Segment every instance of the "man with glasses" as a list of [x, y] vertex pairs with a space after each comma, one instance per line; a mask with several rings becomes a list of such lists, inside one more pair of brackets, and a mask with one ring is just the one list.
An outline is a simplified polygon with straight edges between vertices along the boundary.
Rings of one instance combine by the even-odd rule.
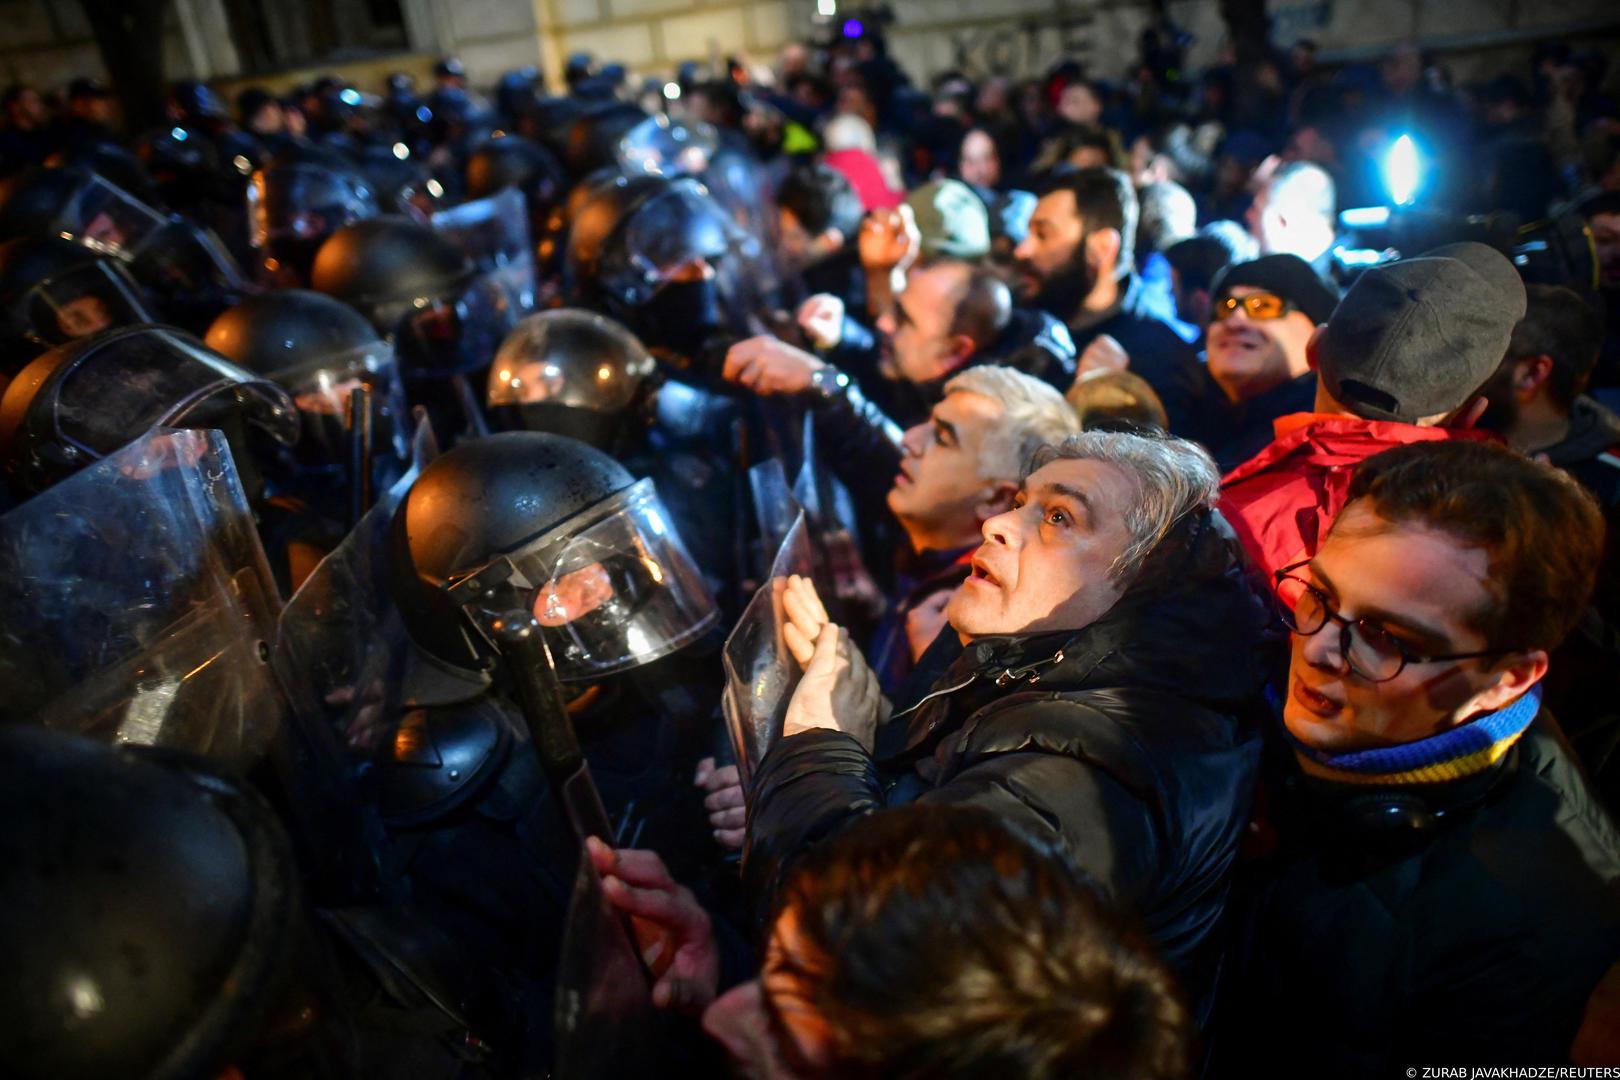
[[1225, 1037], [1233, 1075], [1268, 1075], [1282, 1067], [1312, 1075], [1383, 1076], [1428, 1062], [1555, 1064], [1568, 1060], [1595, 986], [1620, 955], [1620, 836], [1593, 796], [1540, 697], [1549, 652], [1566, 636], [1591, 588], [1604, 537], [1599, 509], [1574, 481], [1555, 469], [1476, 441], [1403, 446], [1374, 456], [1356, 470], [1343, 508], [1313, 559], [1276, 571], [1280, 594], [1291, 603], [1292, 651], [1279, 752], [1266, 773], [1262, 836], [1270, 852], [1247, 877], [1243, 967], [1228, 999], [1236, 1002]]
[[1227, 267], [1213, 281], [1207, 332], [1207, 370], [1231, 407], [1222, 424], [1211, 421], [1209, 442], [1218, 465], [1227, 470], [1249, 459], [1271, 442], [1274, 421], [1289, 414], [1310, 411], [1314, 406], [1317, 382], [1306, 348], [1317, 327], [1327, 322], [1339, 300], [1338, 289], [1318, 275], [1305, 260], [1290, 254], [1275, 254]]
[[1304, 347], [1318, 378], [1313, 411], [1282, 416], [1273, 423], [1274, 441], [1224, 477], [1220, 507], [1254, 562], [1268, 574], [1312, 555], [1344, 501], [1352, 466], [1385, 449], [1413, 442], [1485, 437], [1471, 430], [1486, 406], [1480, 390], [1504, 357], [1514, 327], [1526, 311], [1526, 291], [1512, 263], [1496, 249], [1466, 241], [1364, 272]]

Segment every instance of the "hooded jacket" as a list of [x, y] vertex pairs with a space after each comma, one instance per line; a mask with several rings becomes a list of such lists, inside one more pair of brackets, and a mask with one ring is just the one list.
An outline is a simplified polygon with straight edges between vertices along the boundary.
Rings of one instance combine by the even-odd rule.
[[1203, 1014], [1209, 1002], [1222, 949], [1218, 929], [1239, 838], [1247, 819], [1259, 760], [1258, 714], [1264, 673], [1267, 609], [1241, 564], [1241, 554], [1220, 516], [1204, 512], [1180, 525], [1156, 550], [1113, 609], [1084, 630], [974, 640], [963, 649], [927, 695], [894, 715], [877, 733], [875, 754], [841, 731], [811, 731], [780, 739], [765, 755], [754, 781], [744, 870], [758, 910], [764, 912], [793, 857], [876, 809], [920, 800], [981, 805], [1072, 853], [1108, 898], [1139, 916]]
[[1274, 571], [1313, 556], [1346, 500], [1354, 468], [1364, 459], [1402, 444], [1445, 439], [1490, 439], [1488, 434], [1476, 431], [1368, 420], [1348, 415], [1297, 413], [1275, 421], [1276, 439], [1256, 456], [1224, 476], [1219, 506], [1251, 559], [1269, 580]]

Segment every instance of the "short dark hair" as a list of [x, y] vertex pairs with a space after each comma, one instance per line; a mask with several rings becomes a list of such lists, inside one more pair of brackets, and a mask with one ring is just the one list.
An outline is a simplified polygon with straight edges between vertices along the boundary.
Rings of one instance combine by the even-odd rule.
[[812, 236], [819, 236], [829, 228], [836, 228], [847, 241], [856, 238], [863, 214], [862, 202], [847, 177], [836, 169], [819, 163], [797, 167], [782, 180], [775, 197], [779, 208], [789, 211]]
[[1125, 172], [1111, 167], [1092, 167], [1054, 174], [1041, 187], [1039, 194], [1043, 196], [1066, 190], [1073, 194], [1077, 212], [1087, 231], [1108, 228], [1118, 229], [1121, 237], [1121, 251], [1117, 270], [1122, 275], [1132, 267], [1138, 215], [1138, 203], [1133, 185]]
[[1059, 850], [1031, 839], [983, 808], [915, 804], [878, 812], [808, 853], [782, 889], [780, 910], [794, 912], [799, 947], [781, 951], [782, 967], [804, 987], [803, 997], [829, 1024], [836, 1075], [945, 1078], [1002, 1075], [1040, 1079], [1075, 1076], [1155, 1078], [1183, 1075], [1188, 1062], [1189, 1019], [1171, 978], [1143, 941], [1105, 910], [1074, 864]]
[[1582, 614], [1593, 588], [1604, 547], [1604, 519], [1594, 499], [1567, 473], [1494, 444], [1461, 439], [1411, 443], [1370, 457], [1357, 468], [1351, 480], [1346, 506], [1367, 498], [1377, 516], [1390, 523], [1421, 525], [1487, 551], [1492, 604], [1465, 619], [1491, 646], [1507, 649], [1552, 649], [1562, 642]]
[[936, 256], [919, 260], [918, 269], [934, 269], [944, 267], [959, 268], [964, 276], [964, 286], [958, 297], [949, 330], [950, 335], [966, 335], [974, 342], [976, 350], [985, 348], [993, 342], [1010, 321], [1012, 310], [1011, 291], [1003, 279], [992, 271], [969, 260], [947, 256]]
[[1553, 366], [1546, 383], [1549, 399], [1565, 413], [1572, 408], [1576, 399], [1584, 390], [1597, 361], [1602, 342], [1601, 320], [1597, 312], [1573, 290], [1560, 286], [1526, 285], [1527, 313], [1513, 329], [1505, 364], [1537, 356], [1548, 356]]

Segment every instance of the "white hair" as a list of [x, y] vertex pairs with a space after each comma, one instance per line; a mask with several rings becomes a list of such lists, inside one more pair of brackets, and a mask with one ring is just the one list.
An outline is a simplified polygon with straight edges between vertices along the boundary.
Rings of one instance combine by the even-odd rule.
[[1110, 569], [1117, 579], [1128, 580], [1174, 527], [1189, 514], [1215, 505], [1220, 489], [1220, 474], [1209, 454], [1197, 444], [1173, 436], [1094, 430], [1071, 436], [1060, 443], [1043, 447], [1031, 457], [1028, 474], [1058, 459], [1095, 460], [1115, 466], [1133, 479], [1137, 489], [1135, 498], [1123, 510], [1124, 523], [1132, 539]]
[[827, 122], [823, 130], [824, 149], [829, 152], [847, 149], [859, 149], [875, 154], [877, 146], [876, 139], [870, 124], [862, 117], [848, 112], [832, 116]]
[[979, 465], [981, 478], [997, 480], [1017, 480], [1033, 454], [1045, 445], [1059, 442], [1081, 431], [1078, 415], [1057, 390], [1041, 380], [1006, 366], [987, 365], [968, 368], [946, 382], [944, 393], [962, 392], [977, 394], [999, 403], [1002, 414], [985, 439]]

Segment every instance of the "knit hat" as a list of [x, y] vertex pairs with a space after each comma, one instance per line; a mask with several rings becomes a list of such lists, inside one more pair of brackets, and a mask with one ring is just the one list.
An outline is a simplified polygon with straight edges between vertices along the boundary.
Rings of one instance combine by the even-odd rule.
[[1510, 261], [1498, 251], [1480, 243], [1466, 242], [1443, 246], [1418, 257], [1366, 270], [1345, 295], [1322, 331], [1317, 367], [1323, 386], [1333, 399], [1364, 418], [1407, 422], [1451, 412], [1467, 402], [1499, 366], [1506, 353], [1513, 328], [1526, 312], [1526, 289]]
[[988, 254], [990, 247], [989, 215], [985, 203], [965, 184], [957, 180], [943, 179], [930, 182], [912, 191], [904, 201], [912, 210], [921, 239], [921, 250], [924, 257], [939, 254], [963, 258], [978, 258]]
[[1326, 281], [1303, 259], [1293, 254], [1273, 254], [1250, 261], [1226, 266], [1215, 278], [1210, 291], [1211, 298], [1220, 297], [1233, 287], [1243, 286], [1265, 290], [1291, 303], [1315, 323], [1320, 324], [1328, 321], [1340, 299], [1338, 287]]

